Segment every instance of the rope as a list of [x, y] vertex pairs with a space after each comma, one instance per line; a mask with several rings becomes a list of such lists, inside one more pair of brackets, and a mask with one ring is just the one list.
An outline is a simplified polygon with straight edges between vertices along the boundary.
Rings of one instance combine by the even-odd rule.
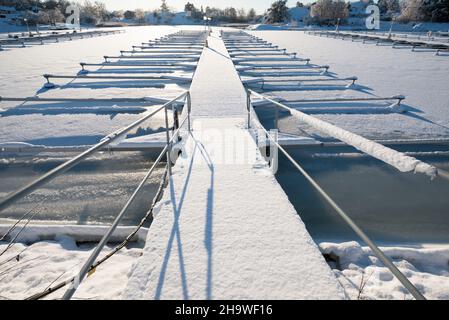
[[[93, 272], [97, 267], [101, 265], [122, 249], [127, 245], [128, 245], [142, 227], [149, 220], [151, 224], [153, 220], [153, 212], [156, 205], [162, 197], [163, 191], [166, 185], [167, 181], [168, 170], [168, 166], [167, 166], [155, 197], [154, 198], [150, 208], [146, 215], [142, 219], [138, 226], [128, 236], [125, 240], [104, 257], [98, 261], [89, 268], [89, 273]], [[59, 290], [74, 281], [76, 277], [72, 276], [69, 280], [61, 282], [54, 286], [50, 287], [43, 291], [26, 298], [25, 300], [38, 300], [43, 298]]]
[[[5, 249], [0, 253], [0, 257], [4, 254], [12, 247], [15, 245], [16, 241], [20, 235], [34, 218], [35, 216], [41, 212], [41, 210], [37, 210], [39, 211], [34, 212], [24, 225], [23, 225], [19, 231], [11, 240]], [[38, 206], [39, 206], [42, 204], [40, 203]], [[10, 229], [10, 230], [15, 228], [16, 227]], [[17, 223], [16, 224], [17, 226]]]
[[20, 255], [28, 249], [30, 247], [25, 247], [24, 249], [17, 254], [16, 254], [0, 263], [0, 267], [4, 266], [6, 264], [11, 261], [15, 259], [15, 260], [19, 261], [20, 259]]
[[14, 231], [18, 224], [24, 220], [27, 216], [41, 205], [45, 201], [42, 201], [42, 202], [38, 204], [27, 212], [19, 219], [16, 222], [0, 239], [0, 242], [5, 240], [11, 233], [13, 231]]

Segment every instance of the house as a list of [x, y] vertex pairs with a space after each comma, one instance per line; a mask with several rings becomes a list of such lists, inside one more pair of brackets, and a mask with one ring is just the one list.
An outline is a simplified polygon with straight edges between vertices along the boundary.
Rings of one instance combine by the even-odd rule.
[[367, 6], [373, 3], [372, 1], [359, 1], [355, 2], [351, 2], [350, 4], [349, 15], [351, 17], [356, 17], [358, 18], [367, 16], [366, 11]]
[[14, 7], [4, 6], [0, 6], [0, 21], [4, 21], [10, 23], [16, 23], [22, 20], [23, 18], [22, 13], [24, 12], [17, 11]]
[[291, 20], [298, 24], [299, 23], [304, 23], [306, 18], [309, 17], [310, 13], [310, 11], [308, 7], [296, 7], [289, 9], [289, 15]]
[[0, 6], [0, 19], [6, 19], [8, 16], [13, 15], [18, 13], [14, 7], [4, 6]]

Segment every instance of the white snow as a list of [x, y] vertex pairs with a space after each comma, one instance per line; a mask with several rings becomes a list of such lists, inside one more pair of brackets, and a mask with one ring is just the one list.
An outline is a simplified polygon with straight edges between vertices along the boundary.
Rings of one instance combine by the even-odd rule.
[[255, 31], [250, 33], [258, 36], [282, 48], [287, 48], [289, 52], [297, 52], [300, 58], [312, 58], [311, 63], [319, 65], [330, 65], [329, 71], [338, 77], [355, 76], [359, 77], [357, 83], [360, 87], [356, 86], [347, 90], [316, 90], [282, 93], [282, 98], [288, 99], [310, 99], [328, 97], [344, 98], [377, 96], [382, 97], [392, 96], [400, 94], [406, 97], [402, 104], [408, 112], [401, 114], [397, 113], [383, 114], [327, 114], [315, 115], [320, 119], [331, 123], [337, 126], [371, 139], [430, 139], [447, 138], [449, 134], [449, 92], [447, 88], [449, 69], [449, 57], [437, 56], [430, 52], [413, 52], [409, 49], [393, 49], [389, 46], [381, 46], [308, 35], [298, 31]]
[[[102, 236], [106, 233], [108, 226], [90, 225], [71, 225], [67, 224], [61, 225], [30, 225], [21, 231], [20, 231], [22, 223], [18, 228], [14, 229], [10, 234], [9, 239], [15, 238], [17, 234], [19, 236], [15, 239], [19, 242], [26, 243], [31, 243], [46, 240], [56, 240], [60, 235], [64, 235], [70, 237], [78, 242], [95, 242], [100, 240]], [[134, 227], [119, 226], [113, 234], [110, 241], [113, 242], [122, 242], [134, 229]], [[145, 240], [148, 230], [145, 228], [141, 228], [133, 240], [133, 241], [142, 242]], [[0, 225], [0, 235], [3, 236], [10, 230], [12, 224], [5, 225]]]
[[[42, 75], [46, 73], [68, 75], [75, 75], [81, 70], [80, 61], [96, 63], [103, 62], [103, 55], [118, 55], [121, 50], [130, 50], [131, 46], [175, 32], [182, 28], [171, 26], [150, 26], [125, 28], [126, 33], [50, 44], [17, 49], [6, 49], [0, 53], [0, 69], [4, 75], [0, 78], [0, 96], [11, 97], [29, 97], [38, 94], [43, 98], [71, 97], [80, 98], [148, 98], [157, 103], [162, 103], [184, 91], [188, 85], [171, 84], [162, 89], [127, 86], [123, 87], [105, 87], [90, 85], [80, 85], [88, 81], [81, 80], [73, 82], [58, 80], [58, 84], [63, 86], [47, 91], [41, 90], [45, 81]], [[38, 105], [33, 103], [20, 104], [2, 101], [0, 107], [4, 110], [0, 118], [0, 142], [23, 142], [34, 144], [51, 146], [58, 145], [85, 145], [97, 142], [105, 135], [133, 122], [143, 114], [132, 114], [138, 111], [145, 111], [140, 104], [126, 104], [127, 107], [111, 107], [106, 105], [100, 108], [92, 108], [92, 113], [86, 113], [89, 108], [83, 103], [60, 104], [42, 103]], [[163, 125], [163, 113], [146, 123], [151, 127], [159, 127]], [[191, 77], [193, 70], [186, 72], [175, 72], [176, 76]], [[201, 27], [185, 26], [181, 29], [201, 29]], [[120, 68], [115, 68], [116, 72], [126, 76]], [[38, 109], [34, 112], [30, 109], [34, 106]], [[128, 113], [113, 114], [114, 111]], [[6, 116], [7, 111], [11, 111], [11, 115]], [[88, 70], [96, 71], [94, 66]], [[17, 110], [9, 110], [18, 106]], [[101, 73], [106, 73], [106, 68]]]
[[[170, 186], [165, 193], [148, 236], [143, 256], [135, 264], [124, 297], [128, 299], [336, 299], [345, 297], [326, 266], [307, 230], [258, 152], [257, 147], [244, 127], [244, 119], [218, 119], [205, 118], [195, 120], [194, 135], [188, 139], [182, 158], [178, 159]], [[222, 139], [229, 136], [231, 130], [243, 148], [258, 158], [234, 159], [245, 155], [234, 153], [235, 144], [226, 142]]]
[[[30, 245], [19, 243], [14, 246], [0, 258], [0, 299], [24, 299], [34, 294], [41, 292], [50, 286], [69, 279], [74, 276], [94, 248], [91, 244], [78, 245], [72, 238], [65, 236], [59, 236], [56, 240], [36, 242]], [[102, 265], [97, 268], [96, 272], [87, 278], [75, 295], [73, 299], [120, 299], [128, 278], [128, 271], [133, 263], [140, 255], [142, 250], [137, 247], [125, 248]], [[64, 288], [50, 295], [45, 299], [58, 299], [63, 296]], [[100, 258], [107, 254], [113, 246], [107, 248], [101, 253]], [[0, 253], [8, 246], [3, 242], [0, 245]]]
[[409, 172], [422, 173], [434, 178], [437, 174], [437, 169], [433, 166], [399, 152], [375, 142], [367, 139], [343, 129], [321, 120], [296, 110], [291, 110], [292, 115], [312, 126], [318, 130], [326, 134], [344, 142], [380, 160], [389, 164], [402, 172]]
[[[332, 262], [335, 273], [346, 292], [351, 299], [372, 300], [409, 300], [414, 299], [391, 273], [374, 255], [368, 247], [362, 247], [358, 242], [348, 242], [346, 243], [321, 243], [320, 248], [323, 253], [328, 254], [332, 253], [339, 257], [339, 266]], [[392, 259], [395, 264], [428, 299], [441, 300], [449, 300], [449, 245], [434, 245], [418, 246], [384, 246], [380, 248]]]
[[39, 146], [33, 145], [28, 143], [20, 142], [9, 142], [5, 143], [0, 143], [0, 149], [3, 148], [26, 148], [41, 147]]

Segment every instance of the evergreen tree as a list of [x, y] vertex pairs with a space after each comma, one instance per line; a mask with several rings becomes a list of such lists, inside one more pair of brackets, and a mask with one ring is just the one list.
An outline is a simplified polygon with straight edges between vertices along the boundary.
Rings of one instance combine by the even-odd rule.
[[287, 3], [287, 0], [279, 0], [274, 2], [268, 10], [268, 22], [271, 23], [279, 23], [283, 22], [289, 18]]
[[168, 12], [169, 10], [167, 3], [167, 1], [165, 0], [161, 0], [162, 3], [161, 4], [160, 8], [161, 12]]
[[187, 2], [185, 6], [185, 7], [184, 11], [187, 12], [192, 12], [196, 10], [195, 6], [193, 6], [195, 5], [189, 2]]
[[423, 3], [423, 9], [425, 17], [427, 21], [436, 22], [449, 22], [449, 0], [425, 0]]

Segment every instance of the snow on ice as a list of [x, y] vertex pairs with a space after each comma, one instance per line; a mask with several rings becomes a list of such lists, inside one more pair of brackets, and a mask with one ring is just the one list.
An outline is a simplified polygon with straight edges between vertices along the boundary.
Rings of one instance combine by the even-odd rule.
[[[414, 299], [386, 267], [377, 259], [368, 247], [363, 247], [357, 242], [338, 243], [320, 243], [320, 251], [335, 258], [331, 264], [338, 279], [351, 299], [381, 300], [385, 299], [404, 300]], [[404, 246], [398, 247], [390, 246], [381, 248], [393, 261], [394, 263], [404, 274], [428, 299], [443, 300], [449, 300], [449, 245], [428, 245], [426, 246]]]

